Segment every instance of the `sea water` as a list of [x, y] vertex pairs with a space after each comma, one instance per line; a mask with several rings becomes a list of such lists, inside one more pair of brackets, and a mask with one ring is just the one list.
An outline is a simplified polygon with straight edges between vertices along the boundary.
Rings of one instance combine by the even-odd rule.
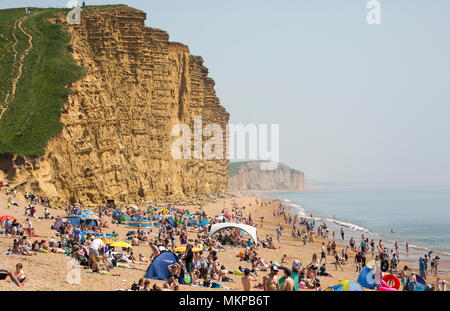
[[421, 256], [433, 250], [433, 255], [449, 257], [450, 253], [450, 187], [420, 188], [376, 188], [354, 187], [331, 187], [309, 192], [290, 193], [262, 194], [266, 197], [282, 199], [301, 216], [312, 216], [316, 218], [322, 218], [335, 226], [336, 238], [340, 238], [339, 228], [344, 227], [349, 232], [345, 235], [353, 235], [356, 240], [363, 234], [367, 237], [378, 239], [391, 243], [397, 241], [404, 248], [405, 243], [409, 243], [410, 251]]

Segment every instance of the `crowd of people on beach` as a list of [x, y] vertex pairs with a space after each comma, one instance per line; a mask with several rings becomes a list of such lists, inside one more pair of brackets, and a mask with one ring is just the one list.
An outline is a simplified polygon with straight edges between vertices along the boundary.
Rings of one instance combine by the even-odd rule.
[[[354, 237], [350, 237], [348, 244], [343, 246], [340, 252], [337, 251], [336, 236], [336, 232], [332, 230], [332, 239], [328, 243], [322, 242], [320, 253], [320, 260], [318, 260], [318, 256], [314, 253], [310, 266], [314, 271], [322, 269], [326, 271], [327, 258], [332, 257], [332, 263], [335, 267], [336, 272], [339, 269], [343, 271], [342, 265], [349, 265], [349, 252], [354, 253], [354, 261], [356, 272], [360, 273], [364, 267], [366, 267], [369, 253], [376, 271], [396, 275], [400, 278], [403, 290], [414, 290], [418, 283], [415, 272], [406, 265], [401, 269], [399, 268], [400, 258], [399, 242], [394, 242], [393, 249], [388, 249], [380, 238], [377, 244], [374, 239], [370, 239], [363, 234], [361, 236], [360, 242], [356, 243]], [[296, 215], [292, 216], [289, 212], [289, 207], [280, 203], [277, 212], [274, 212], [274, 216], [283, 216], [284, 221], [284, 225], [292, 226], [291, 236], [295, 240], [302, 240], [305, 246], [307, 240], [311, 242], [314, 241], [314, 228], [317, 227], [317, 235], [324, 240], [329, 239], [329, 230], [326, 223], [316, 224], [316, 220], [311, 214], [309, 218], [302, 217], [300, 218]], [[446, 280], [441, 280], [438, 276], [438, 268], [440, 261], [440, 256], [430, 256], [434, 252], [430, 251], [419, 259], [419, 265], [420, 277], [426, 281], [429, 270], [431, 274], [437, 278], [435, 284], [429, 285], [430, 288], [438, 291], [446, 289]], [[277, 229], [277, 238], [279, 239], [284, 228], [281, 222]], [[341, 240], [345, 240], [345, 230], [341, 226], [340, 230]], [[407, 242], [405, 246], [405, 251], [408, 256], [409, 253], [409, 246]], [[313, 281], [321, 273], [312, 273]], [[428, 269], [428, 263], [432, 266]], [[377, 286], [382, 285], [378, 283]]]
[[[42, 196], [26, 193], [25, 223], [21, 223], [16, 219], [0, 218], [1, 232], [7, 237], [11, 237], [11, 244], [6, 254], [33, 256], [39, 253], [62, 254], [72, 257], [83, 267], [92, 273], [117, 275], [113, 272], [116, 267], [135, 269], [134, 264], [149, 264], [162, 253], [169, 252], [176, 254], [177, 261], [168, 267], [170, 274], [162, 285], [144, 278], [135, 281], [129, 290], [178, 291], [181, 284], [205, 288], [230, 289], [240, 279], [243, 290], [288, 291], [305, 289], [322, 291], [321, 280], [324, 276], [334, 278], [326, 265], [333, 265], [336, 271], [344, 271], [345, 266], [354, 265], [355, 272], [359, 273], [369, 264], [379, 271], [398, 275], [405, 291], [410, 289], [406, 287], [406, 280], [411, 280], [408, 285], [415, 282], [415, 273], [406, 266], [399, 268], [400, 256], [398, 242], [389, 250], [380, 239], [377, 243], [362, 234], [359, 243], [352, 236], [345, 245], [345, 229], [340, 228], [340, 239], [344, 242], [338, 243], [335, 230], [331, 232], [325, 222], [318, 223], [315, 217], [301, 217], [290, 213], [289, 207], [279, 200], [268, 201], [255, 199], [254, 204], [260, 208], [272, 207], [274, 219], [281, 219], [274, 231], [276, 240], [269, 234], [255, 242], [246, 234], [235, 228], [227, 228], [212, 236], [208, 233], [214, 223], [229, 222], [257, 227], [263, 227], [264, 217], [259, 217], [259, 225], [248, 210], [252, 203], [247, 206], [233, 204], [230, 211], [223, 207], [219, 215], [208, 215], [200, 205], [190, 216], [198, 219], [194, 225], [188, 226], [186, 219], [186, 209], [172, 206], [148, 206], [142, 209], [124, 208], [119, 213], [157, 223], [150, 230], [138, 227], [136, 231], [129, 231], [126, 237], [128, 241], [124, 245], [114, 246], [115, 240], [107, 240], [107, 231], [112, 231], [111, 236], [119, 236], [112, 227], [121, 225], [110, 207], [99, 205], [90, 212], [99, 220], [91, 224], [83, 222], [77, 225], [67, 221], [56, 227], [53, 236], [47, 241], [36, 234], [32, 221], [36, 216], [36, 207], [43, 211], [42, 219], [53, 219], [49, 212], [50, 201]], [[312, 255], [311, 263], [303, 264], [298, 257], [289, 264], [286, 254], [281, 255], [280, 263], [267, 260], [260, 255], [261, 249], [278, 250], [282, 239], [290, 238], [301, 247], [319, 240], [320, 249]], [[439, 255], [432, 258], [430, 253], [420, 258], [419, 265], [420, 277], [427, 279], [428, 264], [432, 275], [438, 276]], [[17, 286], [23, 286], [28, 279], [24, 274], [22, 264], [18, 263], [15, 271], [0, 270], [0, 279], [10, 278]], [[219, 260], [218, 253], [235, 250], [242, 265], [231, 269]], [[74, 215], [81, 206], [67, 203], [66, 216]], [[148, 246], [149, 256], [133, 252], [134, 246]], [[8, 200], [8, 209], [14, 202], [10, 196], [16, 197], [18, 193], [5, 190]], [[445, 282], [439, 281], [433, 284], [435, 290], [445, 289]], [[260, 273], [265, 273], [261, 283], [256, 282]], [[182, 250], [177, 249], [177, 245], [183, 246]]]

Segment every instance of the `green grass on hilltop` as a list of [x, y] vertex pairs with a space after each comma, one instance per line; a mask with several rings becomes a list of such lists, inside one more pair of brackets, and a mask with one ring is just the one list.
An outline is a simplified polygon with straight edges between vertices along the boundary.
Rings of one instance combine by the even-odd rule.
[[[33, 15], [26, 18], [22, 25], [26, 32], [32, 35], [33, 47], [24, 60], [23, 73], [18, 83], [15, 97], [0, 120], [0, 154], [17, 154], [21, 156], [39, 156], [43, 154], [45, 146], [49, 139], [63, 129], [60, 121], [61, 108], [67, 101], [67, 97], [71, 92], [67, 85], [82, 78], [85, 73], [85, 69], [77, 64], [68, 50], [68, 44], [70, 36], [65, 30], [65, 26], [50, 23], [47, 19], [59, 17], [58, 13], [65, 11], [60, 9], [45, 9], [31, 8]], [[12, 44], [14, 40], [12, 35], [15, 21], [25, 15], [24, 9], [0, 10], [0, 107], [3, 103], [6, 93], [10, 89], [13, 77], [17, 75], [18, 60], [12, 64]], [[17, 58], [28, 46], [28, 39], [17, 27], [16, 34], [19, 41], [16, 48], [18, 52]]]
[[229, 165], [229, 172], [230, 176], [233, 176], [237, 174], [238, 173], [241, 166], [247, 162], [230, 162]]

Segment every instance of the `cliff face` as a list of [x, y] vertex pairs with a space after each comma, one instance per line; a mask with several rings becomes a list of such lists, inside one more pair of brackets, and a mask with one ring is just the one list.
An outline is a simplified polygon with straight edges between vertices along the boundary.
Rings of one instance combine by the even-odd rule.
[[83, 10], [82, 24], [70, 26], [73, 54], [78, 63], [88, 69], [86, 77], [70, 85], [73, 92], [63, 110], [61, 118], [64, 129], [48, 143], [44, 157], [37, 159], [18, 159], [13, 156], [0, 160], [0, 166], [7, 181], [14, 185], [27, 182], [22, 189], [45, 195], [61, 203], [68, 201], [92, 204], [104, 203], [106, 199], [127, 202], [159, 200], [185, 201], [189, 198], [201, 198], [226, 192], [228, 180], [228, 161], [224, 155], [224, 160], [175, 160], [171, 153], [172, 142], [179, 138], [171, 136], [172, 126], [180, 123], [187, 124], [193, 130], [194, 116], [201, 116], [204, 124], [217, 123], [225, 130], [229, 115], [219, 102], [214, 90], [214, 82], [210, 77], [201, 57], [191, 55], [187, 46], [169, 41], [169, 35], [164, 31], [144, 26], [146, 16], [144, 12], [128, 7], [113, 7], [94, 10]]
[[290, 168], [280, 163], [276, 169], [272, 170], [261, 170], [261, 162], [256, 161], [252, 162], [233, 163], [234, 169], [235, 171], [230, 178], [228, 187], [229, 191], [237, 193], [277, 192], [300, 192], [304, 190], [304, 173]]

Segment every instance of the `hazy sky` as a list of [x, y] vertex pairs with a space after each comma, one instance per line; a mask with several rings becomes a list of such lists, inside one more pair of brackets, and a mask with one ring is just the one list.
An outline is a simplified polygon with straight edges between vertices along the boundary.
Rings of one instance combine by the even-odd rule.
[[[168, 31], [172, 40], [187, 44], [192, 54], [203, 56], [211, 76], [216, 82], [216, 90], [221, 102], [231, 114], [231, 123], [280, 123], [280, 161], [305, 172], [308, 179], [354, 184], [375, 184], [417, 186], [450, 185], [450, 0], [381, 0], [381, 25], [367, 25], [367, 0], [239, 1], [186, 0], [142, 1], [118, 1], [147, 12], [147, 25]], [[0, 0], [0, 8], [34, 6], [65, 6], [67, 1], [42, 1]], [[89, 4], [112, 4], [116, 1], [85, 1]]]

